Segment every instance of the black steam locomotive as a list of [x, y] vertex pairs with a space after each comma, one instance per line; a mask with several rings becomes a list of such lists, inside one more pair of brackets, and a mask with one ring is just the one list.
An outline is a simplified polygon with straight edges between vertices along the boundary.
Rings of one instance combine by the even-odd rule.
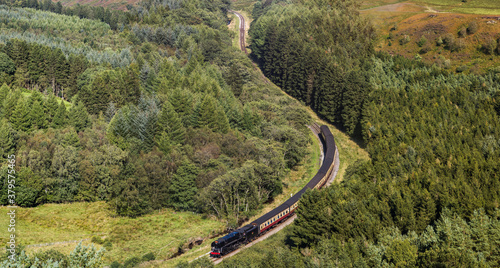
[[306, 186], [285, 202], [276, 208], [247, 225], [238, 229], [231, 233], [215, 241], [211, 245], [210, 257], [220, 257], [238, 248], [240, 245], [248, 243], [277, 224], [291, 216], [298, 206], [301, 195], [308, 189], [313, 189], [322, 187], [331, 175], [334, 167], [336, 148], [334, 138], [328, 127], [324, 125], [320, 129], [320, 138], [322, 140], [324, 155], [323, 163], [318, 172]]

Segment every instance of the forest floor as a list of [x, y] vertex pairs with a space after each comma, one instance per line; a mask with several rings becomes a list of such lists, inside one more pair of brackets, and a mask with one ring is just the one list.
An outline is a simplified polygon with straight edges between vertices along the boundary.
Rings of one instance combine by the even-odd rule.
[[[500, 57], [496, 55], [490, 55], [484, 52], [483, 45], [489, 40], [498, 40], [500, 36], [500, 2], [491, 0], [461, 2], [457, 0], [421, 0], [409, 1], [387, 0], [365, 0], [361, 6], [361, 13], [371, 20], [377, 29], [378, 38], [375, 50], [384, 51], [393, 55], [400, 55], [410, 58], [421, 58], [423, 62], [434, 63], [451, 71], [464, 72], [483, 73], [490, 69], [500, 67]], [[438, 45], [436, 41], [450, 32], [463, 47], [457, 51], [451, 51], [444, 45]], [[474, 33], [467, 33], [461, 37], [459, 33], [463, 28], [467, 29], [472, 22], [478, 23], [478, 30]], [[423, 36], [428, 41], [418, 44]], [[409, 38], [409, 42], [403, 42], [403, 38]]]

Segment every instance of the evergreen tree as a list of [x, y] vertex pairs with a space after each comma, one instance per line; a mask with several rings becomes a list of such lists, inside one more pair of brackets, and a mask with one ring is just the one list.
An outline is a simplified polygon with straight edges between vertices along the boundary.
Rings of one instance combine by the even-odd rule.
[[25, 101], [21, 99], [17, 104], [15, 109], [10, 119], [8, 120], [11, 122], [14, 129], [20, 131], [29, 131], [31, 127], [30, 113], [30, 109], [27, 106]]
[[78, 104], [77, 105], [73, 105], [69, 111], [68, 121], [70, 125], [72, 125], [75, 129], [75, 130], [79, 132], [86, 128], [90, 123], [89, 115], [88, 115], [87, 111], [82, 102], [78, 102]]
[[163, 131], [169, 135], [169, 141], [173, 144], [183, 144], [186, 131], [182, 123], [174, 109], [172, 105], [167, 101], [165, 103], [158, 120], [158, 126], [157, 131], [161, 134]]
[[175, 174], [172, 179], [169, 191], [170, 195], [170, 204], [177, 209], [182, 210], [189, 210], [195, 208], [195, 197], [197, 193], [197, 190], [195, 182], [197, 176], [199, 172], [198, 168], [194, 164], [190, 162], [184, 162], [177, 170]]
[[49, 95], [46, 101], [45, 102], [45, 109], [47, 116], [48, 121], [49, 125], [53, 120], [59, 106], [57, 100], [57, 96], [56, 98], [54, 94], [49, 94]]
[[32, 107], [29, 115], [32, 128], [43, 129], [47, 127], [48, 122], [47, 118], [47, 114], [44, 111], [42, 106], [39, 101], [35, 101]]
[[52, 127], [57, 128], [61, 128], [65, 126], [67, 122], [67, 118], [68, 118], [66, 107], [64, 103], [64, 101], [61, 101], [57, 109], [51, 124]]
[[0, 158], [2, 159], [6, 159], [8, 155], [9, 155], [13, 152], [14, 146], [12, 135], [12, 129], [9, 122], [5, 119], [3, 119], [0, 123]]
[[11, 75], [15, 73], [16, 68], [15, 64], [10, 57], [6, 54], [2, 52], [0, 52], [0, 73], [5, 73]]
[[20, 90], [17, 90], [13, 92], [9, 92], [6, 99], [3, 101], [3, 105], [2, 116], [8, 119], [10, 119], [10, 118], [15, 110], [17, 105], [21, 98], [21, 94]]

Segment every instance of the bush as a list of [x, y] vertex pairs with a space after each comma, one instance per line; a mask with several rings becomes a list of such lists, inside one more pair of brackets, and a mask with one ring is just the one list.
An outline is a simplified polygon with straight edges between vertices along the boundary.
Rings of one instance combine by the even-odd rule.
[[455, 36], [454, 38], [453, 34], [449, 33], [445, 35], [443, 39], [443, 43], [448, 46], [449, 46], [455, 42]]
[[133, 257], [129, 258], [124, 262], [123, 267], [126, 268], [131, 268], [137, 266], [140, 262], [141, 264], [141, 262], [140, 258], [136, 257]]
[[150, 261], [155, 260], [155, 255], [151, 252], [146, 254], [142, 257], [142, 261]]
[[461, 73], [468, 70], [468, 66], [467, 65], [464, 65], [457, 67], [456, 71], [457, 73]]
[[427, 42], [428, 41], [426, 37], [424, 36], [423, 35], [417, 43], [418, 46], [420, 47], [424, 46]]
[[411, 41], [411, 37], [410, 39], [409, 35], [404, 35], [404, 37], [399, 41], [401, 45], [404, 45], [410, 42]]
[[49, 260], [56, 261], [58, 262], [60, 267], [65, 267], [68, 265], [68, 261], [67, 256], [57, 250], [51, 249], [50, 250], [35, 254], [35, 257], [39, 259], [41, 262], [45, 262]]
[[423, 47], [419, 52], [421, 54], [425, 54], [429, 52], [430, 50], [431, 52], [431, 46], [429, 45], [427, 45]]
[[477, 32], [479, 28], [479, 26], [477, 22], [476, 21], [472, 21], [469, 25], [468, 29], [467, 27], [467, 31], [469, 34], [473, 34]]
[[462, 38], [466, 36], [467, 34], [467, 29], [464, 27], [463, 27], [459, 30], [458, 35], [458, 36]]
[[112, 249], [112, 244], [110, 240], [106, 239], [103, 244], [104, 248], [109, 251], [110, 250]]
[[101, 246], [104, 242], [101, 237], [97, 236], [93, 236], [91, 239], [91, 240], [92, 243], [101, 244]]
[[482, 48], [485, 54], [492, 55], [495, 53], [495, 49], [497, 48], [497, 41], [491, 38], [488, 38], [482, 46]]
[[443, 41], [442, 37], [438, 37], [436, 40], [436, 45], [439, 46], [443, 45], [444, 41]]
[[114, 261], [110, 266], [110, 268], [120, 268], [123, 266], [121, 264], [116, 261]]

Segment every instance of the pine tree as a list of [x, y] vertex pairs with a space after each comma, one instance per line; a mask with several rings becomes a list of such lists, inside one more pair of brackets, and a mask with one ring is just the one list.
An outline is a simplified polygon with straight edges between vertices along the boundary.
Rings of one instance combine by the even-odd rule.
[[230, 129], [229, 121], [223, 109], [219, 106], [216, 111], [215, 118], [217, 126], [216, 126], [215, 130], [218, 132], [223, 133], [227, 133]]
[[70, 110], [69, 113], [69, 124], [76, 128], [74, 129], [79, 132], [86, 128], [90, 123], [89, 115], [88, 115], [87, 111], [82, 102], [79, 102], [78, 105], [73, 105]]
[[0, 88], [0, 115], [3, 114], [3, 110], [4, 104], [2, 100], [6, 100], [7, 97], [9, 93], [10, 89], [7, 85], [7, 84], [4, 83]]
[[199, 172], [197, 167], [192, 163], [188, 162], [184, 162], [177, 170], [175, 174], [172, 179], [169, 191], [170, 193], [170, 201], [171, 205], [180, 210], [188, 210], [194, 208], [194, 200], [197, 193], [197, 190], [195, 182], [197, 176]]
[[174, 109], [172, 105], [167, 101], [164, 106], [158, 120], [158, 129], [159, 133], [166, 132], [169, 136], [169, 140], [174, 144], [183, 144], [186, 131], [182, 123]]
[[63, 101], [61, 101], [53, 118], [51, 126], [55, 128], [61, 128], [65, 126], [67, 122], [68, 114], [67, 116], [67, 111], [65, 105]]
[[199, 116], [199, 121], [198, 119], [199, 126], [206, 126], [211, 129], [215, 130], [217, 124], [216, 120], [216, 103], [215, 99], [211, 96], [207, 95], [203, 100], [200, 105]]
[[12, 124], [13, 128], [19, 131], [26, 131], [30, 130], [31, 125], [30, 114], [30, 110], [28, 106], [27, 108], [26, 102], [23, 100], [19, 100], [13, 113], [10, 119], [10, 121]]
[[14, 145], [12, 137], [12, 129], [10, 125], [6, 119], [3, 119], [0, 123], [0, 158], [5, 159], [6, 159], [8, 155], [12, 153], [14, 148]]
[[47, 116], [43, 109], [43, 108], [39, 101], [35, 101], [31, 109], [29, 116], [32, 128], [42, 129], [46, 128], [48, 123], [47, 120]]
[[0, 73], [2, 73], [3, 72], [8, 74], [11, 75], [15, 73], [16, 67], [14, 63], [10, 57], [6, 54], [2, 52], [0, 52]]
[[48, 123], [52, 123], [53, 120], [59, 106], [57, 100], [57, 96], [56, 98], [54, 94], [49, 94], [49, 95], [45, 103], [45, 110], [47, 114]]
[[164, 131], [163, 132], [162, 131], [157, 139], [157, 145], [160, 151], [161, 151], [166, 155], [170, 154], [172, 146], [172, 142], [170, 140], [169, 134]]
[[21, 94], [20, 90], [17, 90], [13, 92], [10, 92], [5, 100], [3, 101], [3, 105], [2, 116], [8, 119], [11, 117], [17, 105], [17, 104], [21, 97]]

